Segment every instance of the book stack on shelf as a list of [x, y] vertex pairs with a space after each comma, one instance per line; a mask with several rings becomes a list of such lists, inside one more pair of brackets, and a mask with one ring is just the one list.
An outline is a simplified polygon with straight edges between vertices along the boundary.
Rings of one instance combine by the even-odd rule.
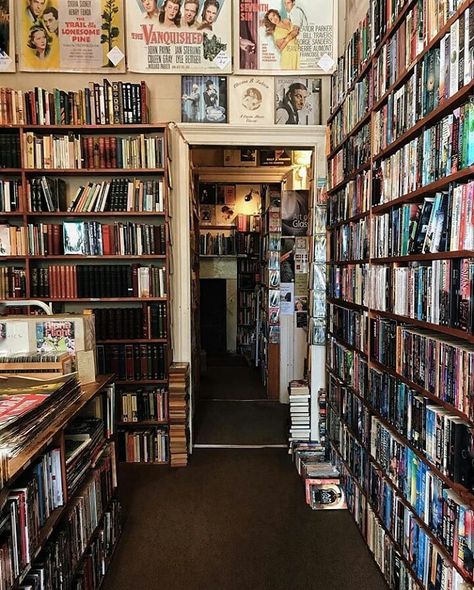
[[[0, 298], [40, 299], [52, 303], [54, 311], [75, 311], [92, 303], [101, 317], [97, 360], [101, 373], [116, 371], [121, 392], [139, 393], [137, 399], [149, 405], [140, 408], [143, 415], [154, 419], [121, 424], [117, 434], [123, 459], [139, 460], [141, 447], [154, 448], [159, 438], [161, 452], [147, 452], [146, 460], [168, 461], [168, 439], [166, 397], [169, 364], [172, 358], [169, 334], [169, 222], [166, 124], [147, 124], [148, 99], [145, 85], [105, 81], [80, 92], [47, 91], [37, 88], [30, 92], [4, 92], [0, 94], [7, 102], [6, 117], [0, 123], [0, 142], [10, 150], [9, 161], [1, 162], [0, 201], [4, 206], [0, 213], [5, 220], [0, 229], [2, 264], [0, 271]], [[133, 311], [133, 323], [124, 317]]]
[[30, 91], [23, 91], [4, 87], [0, 87], [0, 125], [90, 125], [137, 124], [149, 122], [149, 107], [148, 90], [145, 82], [134, 83], [103, 79], [103, 84], [95, 83], [90, 83], [88, 87], [75, 91], [66, 91], [55, 88], [51, 91], [38, 87]]
[[310, 413], [310, 391], [307, 381], [299, 380], [294, 380], [289, 383], [289, 393], [290, 415], [291, 420], [290, 427], [290, 434], [289, 438], [290, 446], [293, 441], [309, 441], [311, 438]]
[[68, 587], [76, 587], [85, 579], [89, 588], [98, 588], [107, 570], [121, 530], [120, 505], [116, 497], [115, 446], [112, 438], [114, 411], [101, 412], [113, 399], [113, 385], [109, 384], [111, 376], [100, 376], [96, 383], [81, 386], [72, 376], [58, 383], [26, 384], [24, 378], [10, 376], [6, 383], [2, 383], [0, 437], [0, 446], [3, 458], [3, 486], [0, 492], [0, 564], [3, 588], [55, 587], [59, 579]]
[[175, 363], [171, 363], [169, 381], [170, 399], [169, 403], [170, 437], [170, 462], [171, 466], [182, 467], [187, 465], [188, 457], [188, 418], [189, 410], [188, 406], [189, 394], [189, 363]]
[[368, 14], [340, 61], [333, 83], [329, 163], [328, 240], [330, 257], [328, 282], [327, 429], [332, 459], [341, 475], [349, 510], [391, 588], [472, 588], [474, 583], [472, 530], [474, 485], [472, 445], [473, 415], [472, 407], [474, 338], [474, 225], [471, 212], [474, 169], [473, 38], [474, 10], [471, 1], [394, 3], [372, 0]]

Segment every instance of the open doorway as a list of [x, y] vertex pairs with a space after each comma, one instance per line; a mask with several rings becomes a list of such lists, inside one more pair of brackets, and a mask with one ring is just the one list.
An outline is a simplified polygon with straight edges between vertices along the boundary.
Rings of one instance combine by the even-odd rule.
[[[295, 328], [295, 251], [298, 246], [297, 239], [306, 236], [312, 157], [312, 150], [272, 148], [233, 148], [213, 147], [191, 147], [190, 154], [193, 173], [190, 208], [192, 212], [191, 245], [193, 317], [193, 371], [197, 382], [194, 389], [196, 410], [194, 425], [196, 446], [257, 445], [286, 446], [288, 433], [288, 409], [281, 402], [281, 391], [294, 376], [294, 367], [288, 368], [296, 358], [296, 364], [305, 357], [306, 337], [304, 320]], [[292, 322], [280, 316], [281, 305]]]

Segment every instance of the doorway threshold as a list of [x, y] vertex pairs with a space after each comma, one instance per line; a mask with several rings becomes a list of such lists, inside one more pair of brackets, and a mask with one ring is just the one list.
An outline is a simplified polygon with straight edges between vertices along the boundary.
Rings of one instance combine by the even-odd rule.
[[256, 445], [248, 444], [212, 444], [200, 443], [193, 445], [193, 449], [199, 448], [203, 449], [218, 449], [220, 448], [225, 449], [229, 449], [233, 448], [238, 449], [252, 449], [275, 448], [283, 448], [288, 449], [288, 444], [254, 444]]

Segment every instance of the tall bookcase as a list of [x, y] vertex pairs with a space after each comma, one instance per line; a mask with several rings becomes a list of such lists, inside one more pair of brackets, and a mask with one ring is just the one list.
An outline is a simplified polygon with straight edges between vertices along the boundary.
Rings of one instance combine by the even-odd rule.
[[[1, 162], [0, 177], [3, 204], [0, 221], [17, 229], [2, 228], [2, 239], [8, 238], [10, 252], [2, 245], [0, 298], [9, 299], [40, 299], [52, 304], [55, 311], [75, 311], [85, 307], [95, 309], [97, 329], [98, 373], [115, 373], [118, 393], [118, 434], [121, 459], [131, 462], [167, 463], [169, 458], [168, 429], [168, 368], [172, 359], [169, 323], [169, 259], [167, 151], [166, 124], [129, 124], [125, 125], [12, 125], [0, 127], [0, 142], [11, 151], [10, 157]], [[5, 199], [7, 181], [11, 185], [8, 190], [16, 198]]]
[[473, 405], [474, 231], [472, 212], [474, 180], [474, 150], [472, 89], [474, 8], [472, 1], [458, 2], [372, 0], [366, 17], [353, 36], [333, 78], [332, 113], [329, 120], [328, 263], [327, 426], [332, 458], [341, 471], [350, 511], [391, 588], [472, 588], [474, 537]]

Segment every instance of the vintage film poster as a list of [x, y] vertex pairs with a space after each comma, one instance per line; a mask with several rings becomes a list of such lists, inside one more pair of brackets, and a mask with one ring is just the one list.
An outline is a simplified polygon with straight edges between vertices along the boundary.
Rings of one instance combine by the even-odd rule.
[[15, 59], [14, 36], [14, 22], [13, 13], [14, 5], [13, 0], [0, 0], [0, 72], [15, 72]]
[[230, 97], [230, 122], [234, 124], [269, 125], [273, 125], [274, 86], [272, 80], [267, 77], [229, 77]]
[[17, 7], [16, 19], [18, 23], [17, 40], [20, 70], [25, 71], [72, 71], [99, 72], [105, 76], [109, 73], [125, 72], [123, 0], [20, 0]]
[[127, 32], [127, 60], [129, 70], [133, 72], [150, 73], [229, 73], [232, 67], [231, 50], [231, 0], [128, 0], [126, 16]]
[[264, 3], [253, 0], [238, 0], [239, 9], [235, 14], [235, 22], [236, 72], [256, 71], [261, 73], [274, 74], [278, 72], [316, 74], [328, 74], [333, 72], [337, 58], [337, 2], [333, 0], [268, 0]]
[[224, 76], [218, 76], [208, 75], [206, 76], [182, 76], [181, 101], [182, 122], [203, 123], [227, 123], [227, 78]]
[[277, 77], [275, 80], [275, 98], [274, 123], [278, 125], [321, 125], [321, 78], [311, 77]]

